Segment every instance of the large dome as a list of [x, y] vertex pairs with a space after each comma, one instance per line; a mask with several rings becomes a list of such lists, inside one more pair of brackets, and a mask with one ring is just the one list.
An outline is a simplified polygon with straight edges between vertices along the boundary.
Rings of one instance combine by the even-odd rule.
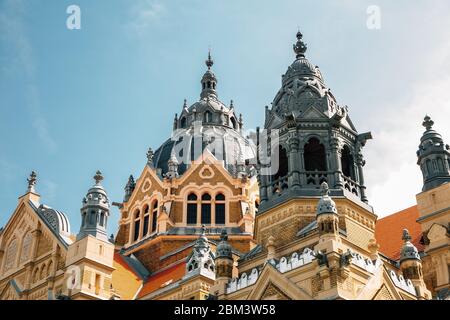
[[175, 156], [178, 163], [178, 174], [183, 174], [191, 162], [198, 159], [207, 149], [219, 160], [223, 160], [225, 168], [231, 173], [235, 175], [246, 173], [251, 175], [255, 173], [253, 167], [249, 165], [247, 160], [256, 158], [256, 147], [254, 143], [242, 135], [243, 125], [242, 114], [237, 118], [232, 100], [229, 107], [219, 100], [216, 89], [217, 79], [210, 69], [213, 64], [210, 54], [206, 63], [208, 69], [201, 80], [202, 88], [199, 100], [188, 107], [186, 99], [180, 116], [175, 115], [172, 137], [163, 143], [155, 152], [153, 156], [153, 164], [155, 168], [160, 169], [163, 176], [169, 171], [168, 161]]

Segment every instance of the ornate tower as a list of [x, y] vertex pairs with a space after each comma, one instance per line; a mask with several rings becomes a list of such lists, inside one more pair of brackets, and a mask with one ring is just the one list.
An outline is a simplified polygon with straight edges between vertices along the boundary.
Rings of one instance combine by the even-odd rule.
[[420, 256], [417, 249], [411, 242], [411, 237], [407, 229], [404, 229], [402, 239], [404, 242], [403, 246], [401, 250], [400, 261], [400, 268], [402, 272], [405, 279], [411, 280], [414, 286], [419, 297], [427, 299], [431, 299], [431, 293], [426, 287], [423, 279], [423, 275], [422, 264]]
[[445, 145], [441, 135], [432, 128], [434, 123], [429, 116], [426, 116], [423, 121], [423, 125], [426, 129], [421, 138], [419, 148], [417, 152], [418, 159], [417, 163], [420, 167], [423, 175], [423, 183], [424, 183], [422, 191], [426, 191], [450, 181], [450, 148], [448, 144]]
[[449, 145], [445, 144], [441, 135], [432, 128], [434, 123], [428, 115], [423, 120], [423, 125], [426, 129], [421, 138], [419, 148], [417, 152], [418, 159], [417, 163], [421, 169], [423, 177], [423, 185], [422, 192], [416, 195], [417, 206], [419, 213], [419, 219], [416, 220], [421, 226], [423, 237], [424, 249], [423, 264], [424, 280], [429, 288], [433, 291], [433, 295], [440, 297], [445, 297], [448, 293], [450, 289], [450, 270], [448, 266], [450, 257], [450, 239], [449, 235], [450, 225], [450, 149]]
[[103, 176], [99, 170], [94, 177], [95, 182], [94, 186], [89, 189], [85, 198], [83, 199], [81, 211], [82, 219], [80, 230], [75, 242], [70, 245], [68, 249], [66, 261], [65, 288], [65, 295], [72, 299], [79, 299], [83, 300], [88, 299], [117, 299], [118, 297], [114, 292], [112, 285], [112, 280], [114, 249], [114, 244], [108, 240], [106, 230], [110, 207], [107, 194], [101, 183]]
[[[347, 106], [339, 105], [331, 91], [325, 84], [323, 76], [318, 67], [313, 65], [306, 57], [307, 46], [303, 40], [303, 34], [297, 32], [297, 41], [294, 45], [295, 59], [282, 77], [282, 86], [273, 100], [271, 108], [266, 107], [264, 132], [259, 135], [258, 158], [260, 201], [255, 230], [257, 241], [264, 245], [269, 237], [273, 236], [278, 247], [295, 239], [298, 232], [316, 220], [315, 207], [320, 196], [329, 205], [329, 197], [333, 198], [338, 206], [342, 206], [342, 213], [338, 220], [334, 212], [320, 212], [316, 219], [324, 223], [322, 233], [338, 233], [336, 224], [365, 250], [373, 236], [376, 218], [366, 196], [363, 168], [365, 164], [362, 152], [367, 140], [372, 139], [371, 133], [358, 133], [349, 116]], [[321, 185], [325, 182], [328, 188], [325, 195], [321, 190]], [[364, 237], [358, 236], [359, 231], [363, 233]], [[345, 213], [356, 212], [351, 216]]]
[[330, 188], [330, 193], [334, 196], [345, 196], [367, 204], [364, 180], [363, 167], [365, 163], [362, 154], [362, 149], [368, 139], [372, 139], [370, 133], [358, 134], [348, 114], [348, 108], [337, 104], [336, 100], [331, 91], [325, 84], [319, 68], [310, 63], [305, 54], [307, 47], [302, 38], [300, 31], [297, 35], [297, 43], [293, 45], [296, 59], [282, 77], [282, 87], [275, 97], [271, 109], [266, 107], [265, 129], [279, 135], [279, 144], [272, 143], [270, 152], [274, 155], [271, 160], [279, 159], [278, 164], [271, 163], [271, 172], [261, 178], [261, 209], [264, 210], [280, 202], [280, 198], [299, 196], [305, 196], [320, 195], [320, 186], [322, 182], [327, 182]]
[[82, 221], [80, 229], [76, 239], [78, 240], [88, 235], [91, 235], [99, 239], [106, 241], [108, 240], [106, 228], [109, 216], [110, 204], [106, 192], [101, 184], [103, 177], [99, 170], [94, 177], [95, 183], [88, 191], [86, 197], [83, 198], [81, 211]]

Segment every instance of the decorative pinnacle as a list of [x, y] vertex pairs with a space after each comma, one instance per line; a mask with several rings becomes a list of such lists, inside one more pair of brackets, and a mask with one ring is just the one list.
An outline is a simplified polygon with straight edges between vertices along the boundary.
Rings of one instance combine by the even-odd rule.
[[151, 147], [150, 147], [147, 152], [146, 157], [147, 155], [147, 164], [151, 166], [153, 166], [153, 163], [154, 153]]
[[214, 62], [211, 57], [211, 50], [209, 50], [208, 53], [208, 58], [205, 62], [205, 63], [208, 68], [209, 71], [212, 66], [213, 66]]
[[226, 229], [222, 229], [220, 238], [222, 242], [223, 241], [227, 241], [228, 239], [228, 235]]
[[187, 99], [184, 99], [184, 101], [183, 108], [187, 108], [188, 107], [187, 104]]
[[98, 184], [99, 186], [100, 182], [105, 178], [102, 175], [101, 171], [98, 170], [96, 173], [97, 174], [93, 177], [97, 186]]
[[402, 241], [403, 239], [406, 242], [410, 241], [412, 239], [410, 235], [408, 230], [407, 229], [403, 229]]
[[322, 196], [328, 196], [329, 194], [329, 187], [327, 183], [325, 182], [324, 181], [321, 185], [321, 188], [320, 188]]
[[29, 177], [28, 179], [27, 177], [28, 185], [28, 191], [34, 192], [34, 187], [36, 184], [37, 179], [37, 175], [35, 171], [32, 171]]
[[428, 115], [426, 115], [422, 124], [426, 129], [427, 131], [432, 129], [433, 124], [434, 126], [434, 121], [432, 120], [431, 119]]
[[299, 31], [298, 30], [296, 37], [297, 37], [297, 41], [296, 44], [293, 45], [294, 52], [296, 53], [296, 59], [301, 58], [306, 56], [304, 55], [307, 49], [307, 45], [304, 43], [302, 39], [303, 37], [302, 33]]
[[206, 232], [206, 226], [203, 224], [201, 228], [201, 235], [204, 236], [205, 236]]

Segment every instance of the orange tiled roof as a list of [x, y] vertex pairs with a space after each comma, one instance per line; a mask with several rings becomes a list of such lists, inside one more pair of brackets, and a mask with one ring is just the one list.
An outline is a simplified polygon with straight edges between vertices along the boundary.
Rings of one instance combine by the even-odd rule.
[[385, 217], [378, 220], [376, 224], [375, 233], [375, 237], [380, 247], [379, 251], [394, 260], [398, 260], [400, 256], [400, 251], [403, 244], [402, 235], [402, 229], [407, 228], [412, 238], [411, 242], [416, 246], [419, 251], [423, 251], [423, 246], [420, 242], [422, 231], [419, 223], [415, 222], [419, 217], [419, 213], [416, 205]]
[[142, 289], [138, 295], [138, 299], [153, 292], [159, 289], [164, 287], [164, 284], [168, 285], [177, 281], [181, 279], [185, 274], [186, 263], [187, 262], [183, 261], [171, 267], [148, 278]]
[[114, 261], [119, 264], [124, 268], [135, 275], [137, 279], [140, 279], [141, 276], [126, 262], [121, 254], [117, 252], [115, 252], [114, 255]]

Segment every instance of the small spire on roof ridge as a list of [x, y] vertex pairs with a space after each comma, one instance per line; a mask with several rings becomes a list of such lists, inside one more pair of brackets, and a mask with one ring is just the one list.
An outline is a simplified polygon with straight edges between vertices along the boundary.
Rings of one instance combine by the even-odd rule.
[[208, 58], [205, 62], [205, 63], [208, 68], [209, 71], [212, 66], [213, 66], [214, 62], [211, 57], [211, 49], [209, 49], [208, 54]]
[[29, 177], [28, 179], [27, 177], [28, 187], [28, 191], [31, 192], [35, 192], [35, 188], [34, 188], [36, 184], [37, 179], [37, 175], [35, 171], [32, 171]]

